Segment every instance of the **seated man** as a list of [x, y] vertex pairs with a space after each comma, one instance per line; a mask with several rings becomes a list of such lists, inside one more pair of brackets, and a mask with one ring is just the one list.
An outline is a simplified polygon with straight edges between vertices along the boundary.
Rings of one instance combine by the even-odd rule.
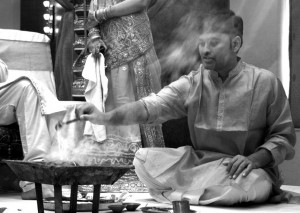
[[[0, 59], [0, 125], [7, 125], [18, 122], [19, 126], [20, 134], [25, 161], [43, 161], [46, 154], [50, 151], [51, 145], [55, 140], [55, 125], [57, 122], [63, 115], [65, 108], [60, 105], [59, 102], [53, 94], [44, 87], [40, 86], [28, 77], [22, 77], [10, 82], [6, 82], [8, 74], [7, 67], [4, 62]], [[34, 187], [34, 183], [21, 182], [20, 185], [23, 190], [22, 197], [24, 199], [31, 199], [35, 197]], [[53, 196], [52, 190], [48, 190], [44, 186], [44, 196]]]
[[194, 71], [165, 87], [157, 94], [153, 94], [134, 103], [128, 104], [107, 113], [101, 113], [92, 105], [87, 103], [77, 108], [77, 112], [81, 119], [90, 121], [97, 124], [122, 125], [137, 123], [157, 124], [168, 120], [187, 116], [193, 148], [187, 146], [176, 149], [166, 148], [142, 148], [137, 151], [134, 162], [137, 175], [149, 188], [149, 192], [159, 202], [169, 202], [175, 200], [187, 199], [194, 205], [230, 205], [245, 202], [263, 202], [267, 200], [278, 192], [282, 182], [277, 166], [285, 160], [293, 158], [294, 154], [295, 134], [288, 101], [281, 83], [274, 74], [268, 71], [243, 62], [237, 55], [243, 43], [243, 22], [241, 17], [237, 16], [231, 11], [226, 10], [213, 13], [209, 15], [199, 23], [199, 50], [202, 60], [198, 71]]

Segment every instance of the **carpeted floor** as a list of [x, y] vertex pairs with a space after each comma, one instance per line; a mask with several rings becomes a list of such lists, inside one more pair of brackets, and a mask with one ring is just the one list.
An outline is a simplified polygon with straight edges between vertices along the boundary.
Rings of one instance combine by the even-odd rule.
[[104, 192], [120, 192], [125, 191], [137, 193], [142, 192], [148, 192], [148, 190], [144, 184], [139, 180], [134, 170], [133, 170], [128, 171], [128, 172], [112, 185], [102, 185], [101, 187], [101, 191]]
[[[143, 193], [148, 192], [148, 190], [144, 184], [139, 180], [134, 170], [130, 170], [117, 181], [112, 185], [101, 185], [101, 192], [112, 193], [120, 193], [126, 191], [126, 192], [139, 193]], [[79, 187], [79, 191], [86, 193], [93, 192], [93, 186], [91, 185], [84, 185]]]

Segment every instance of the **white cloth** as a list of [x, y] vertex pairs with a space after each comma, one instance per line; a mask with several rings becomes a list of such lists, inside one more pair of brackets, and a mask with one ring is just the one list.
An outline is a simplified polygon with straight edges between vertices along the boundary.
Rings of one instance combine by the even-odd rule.
[[169, 203], [176, 200], [187, 200], [194, 205], [206, 205], [211, 204], [226, 205], [230, 205], [243, 202], [264, 202], [269, 196], [272, 189], [272, 185], [271, 180], [266, 172], [261, 169], [252, 170], [248, 177], [239, 176], [235, 179], [230, 179], [225, 164], [230, 158], [224, 158], [204, 164], [199, 164], [199, 158], [192, 147], [186, 146], [177, 149], [167, 148], [141, 148], [136, 153], [134, 161], [135, 170], [139, 178], [149, 189], [151, 196], [159, 202]]
[[[79, 140], [83, 133], [83, 128], [84, 122], [78, 122], [69, 124], [69, 125], [57, 134], [55, 127], [58, 121], [65, 121], [75, 118], [75, 114], [74, 110], [76, 105], [83, 102], [67, 101], [58, 101], [54, 94], [45, 86], [28, 77], [23, 76], [13, 81], [8, 80], [4, 83], [0, 83], [0, 125], [7, 125], [18, 122], [20, 131], [20, 134], [24, 156], [24, 161], [44, 161], [51, 154], [56, 152], [56, 157], [59, 157], [55, 144], [61, 141], [62, 133], [64, 136], [65, 142], [72, 146]], [[34, 189], [34, 183], [26, 181], [21, 181], [20, 186], [24, 192]], [[43, 184], [43, 195], [47, 194], [51, 187], [49, 188]]]
[[[85, 121], [75, 121], [77, 122], [72, 122], [66, 125], [62, 125], [56, 132], [57, 136], [57, 143], [52, 145], [51, 149], [46, 157], [46, 161], [54, 161], [58, 160], [63, 161], [78, 161], [78, 157], [75, 153], [75, 149], [79, 146], [84, 138], [83, 134], [85, 123]], [[73, 101], [60, 101], [60, 105], [61, 104], [66, 107], [66, 112], [61, 120], [64, 122], [76, 119], [76, 106], [85, 102]], [[81, 150], [77, 152], [85, 152], [81, 148]]]
[[0, 83], [5, 82], [7, 80], [8, 76], [8, 69], [6, 64], [0, 59]]
[[[3, 83], [0, 83], [0, 125], [7, 125], [18, 122], [19, 126], [22, 145], [24, 156], [24, 161], [44, 161], [49, 154], [54, 152], [56, 147], [52, 145], [57, 144], [58, 136], [55, 127], [58, 121], [69, 119], [69, 114], [71, 114], [69, 108], [73, 107], [81, 102], [64, 102], [58, 101], [54, 94], [45, 86], [37, 82], [30, 78], [24, 76], [12, 81], [9, 80]], [[66, 139], [70, 143], [74, 143], [73, 138], [77, 139], [82, 131], [77, 131], [83, 129], [83, 122], [76, 122], [78, 128], [74, 128], [75, 124], [73, 123], [67, 126], [69, 131], [62, 132], [69, 135]], [[35, 188], [34, 183], [26, 181], [21, 181], [20, 186], [24, 192], [31, 190]], [[49, 194], [49, 189], [51, 192], [51, 187], [49, 188], [43, 184], [43, 194]]]
[[[85, 91], [85, 95], [86, 101], [94, 104], [101, 112], [105, 112], [105, 102], [107, 98], [108, 90], [108, 80], [105, 74], [104, 56], [101, 53], [98, 58], [90, 54], [86, 60], [85, 66], [82, 73], [82, 76], [89, 81], [87, 87]], [[106, 127], [103, 125], [96, 125], [91, 123], [87, 121], [85, 127], [84, 134], [94, 136], [96, 141], [100, 142], [106, 139]]]
[[15, 122], [18, 122], [24, 155], [24, 161], [42, 161], [46, 153], [48, 153], [52, 143], [55, 139], [55, 125], [63, 116], [66, 110], [52, 93], [47, 88], [40, 85], [27, 77], [21, 77], [11, 82], [7, 81], [4, 83], [0, 83], [0, 125], [8, 125]]
[[8, 68], [8, 80], [13, 80], [17, 78], [22, 76], [26, 76], [30, 77], [39, 81], [51, 91], [56, 96], [56, 91], [51, 56], [50, 41], [49, 37], [43, 34], [39, 33], [20, 30], [4, 29], [0, 29], [0, 57], [6, 64]]
[[[63, 111], [66, 111], [66, 109], [62, 104], [61, 105], [54, 94], [46, 87], [42, 85], [42, 83], [35, 79], [29, 77], [23, 76], [13, 80], [9, 79], [1, 84], [0, 82], [0, 90], [4, 92], [7, 90], [7, 94], [9, 92], [12, 97], [16, 94], [11, 94], [9, 89], [9, 87], [12, 87], [20, 82], [29, 82], [34, 89], [35, 89], [36, 95], [38, 98], [40, 106], [41, 115], [47, 115]], [[22, 91], [21, 87], [19, 89]]]

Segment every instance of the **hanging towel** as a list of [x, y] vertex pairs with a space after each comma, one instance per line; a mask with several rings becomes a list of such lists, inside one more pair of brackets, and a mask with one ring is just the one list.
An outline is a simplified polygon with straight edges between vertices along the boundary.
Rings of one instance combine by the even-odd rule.
[[[100, 56], [93, 56], [92, 54], [88, 55], [82, 74], [83, 78], [87, 79], [89, 81], [85, 91], [85, 97], [86, 101], [94, 104], [101, 112], [105, 112], [105, 102], [107, 98], [108, 90], [108, 80], [105, 74], [104, 56], [100, 52]], [[106, 140], [106, 129], [104, 125], [96, 125], [91, 123], [87, 121], [85, 126], [84, 135], [90, 136], [94, 137], [95, 140], [99, 142]]]

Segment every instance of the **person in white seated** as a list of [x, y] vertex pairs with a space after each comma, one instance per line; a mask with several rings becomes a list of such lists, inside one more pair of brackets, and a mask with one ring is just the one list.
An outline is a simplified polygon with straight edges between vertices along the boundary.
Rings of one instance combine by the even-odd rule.
[[199, 51], [202, 59], [202, 63], [197, 71], [193, 71], [167, 86], [156, 94], [152, 94], [139, 101], [125, 105], [109, 112], [101, 113], [91, 104], [87, 103], [77, 107], [77, 113], [82, 120], [88, 120], [97, 124], [122, 125], [137, 123], [157, 124], [173, 119], [181, 118], [187, 116], [190, 134], [193, 146], [185, 146], [177, 148], [140, 148], [135, 155], [134, 164], [136, 172], [141, 181], [148, 187], [151, 195], [159, 202], [168, 202], [185, 199], [196, 205], [232, 205], [247, 202], [261, 203], [266, 201], [277, 194], [282, 183], [282, 179], [277, 166], [285, 160], [292, 159], [294, 155], [295, 134], [288, 101], [280, 80], [270, 71], [245, 63], [238, 55], [243, 42], [243, 20], [232, 11], [226, 10], [212, 13], [199, 20]]
[[[12, 81], [7, 82], [8, 74], [8, 70], [6, 64], [0, 59], [0, 126], [13, 124], [17, 122], [19, 126], [20, 134], [24, 157], [24, 161], [44, 161], [44, 157], [49, 153], [51, 146], [55, 141], [55, 123], [62, 117], [64, 109], [59, 103], [55, 96], [45, 87], [39, 85], [31, 79], [26, 77], [22, 77]], [[20, 185], [23, 191], [22, 196], [23, 199], [35, 199], [34, 183], [21, 181]], [[53, 188], [43, 185], [43, 191], [44, 197], [53, 197]]]

